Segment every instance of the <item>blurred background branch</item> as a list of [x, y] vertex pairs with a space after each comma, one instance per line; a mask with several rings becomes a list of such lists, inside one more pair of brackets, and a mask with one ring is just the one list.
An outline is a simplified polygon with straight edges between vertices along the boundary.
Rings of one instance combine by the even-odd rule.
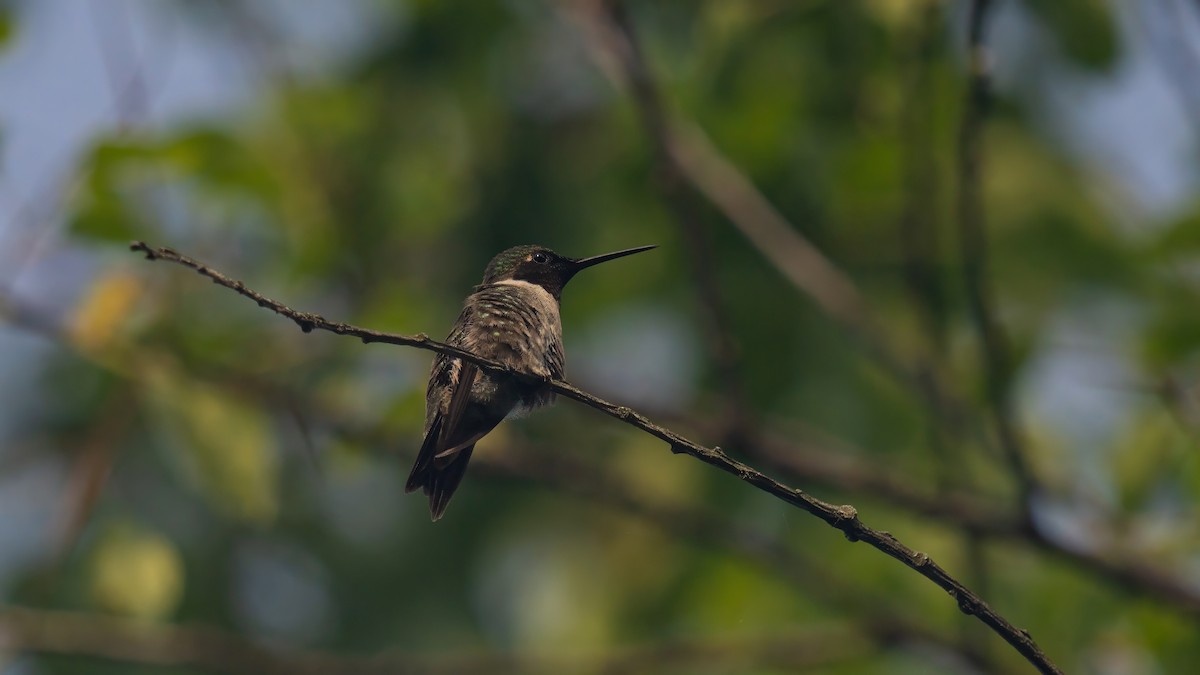
[[374, 656], [349, 656], [254, 641], [235, 633], [206, 626], [175, 626], [145, 623], [86, 613], [0, 607], [0, 657], [6, 651], [82, 657], [146, 666], [190, 666], [214, 673], [267, 675], [326, 675], [418, 673], [634, 673], [687, 672], [692, 668], [744, 664], [793, 669], [825, 667], [869, 658], [877, 646], [851, 626], [780, 631], [771, 637], [736, 639], [707, 636], [628, 648], [592, 656], [488, 654], [431, 657], [419, 654], [385, 654]]
[[980, 345], [981, 370], [998, 441], [1019, 489], [1022, 511], [1028, 519], [1031, 501], [1036, 496], [1037, 482], [1028, 464], [1011, 395], [1012, 367], [1006, 338], [997, 320], [989, 277], [988, 250], [983, 198], [983, 134], [990, 103], [991, 57], [985, 38], [992, 0], [970, 0], [967, 21], [968, 83], [960, 136], [958, 163], [958, 211], [959, 237], [968, 305]]
[[630, 84], [638, 102], [639, 119], [647, 139], [653, 148], [655, 177], [664, 201], [670, 209], [687, 248], [686, 255], [702, 310], [705, 314], [709, 353], [720, 375], [723, 406], [736, 428], [748, 433], [754, 424], [739, 366], [738, 350], [725, 300], [719, 286], [720, 265], [713, 252], [711, 239], [701, 218], [699, 208], [677, 163], [673, 160], [667, 122], [657, 90], [623, 3], [605, 2], [614, 24], [624, 36], [624, 49], [614, 50], [622, 68], [624, 81]]
[[[117, 0], [112, 8], [49, 0], [0, 6], [0, 220], [0, 596], [7, 606], [159, 628], [216, 630], [254, 652], [375, 663], [366, 653], [433, 669], [457, 665], [453, 652], [481, 655], [475, 666], [621, 668], [685, 643], [677, 671], [1022, 672], [1029, 666], [961, 615], [940, 590], [773, 499], [652, 448], [651, 438], [568, 405], [510, 424], [484, 448], [451, 518], [430, 529], [421, 505], [401, 498], [404, 459], [419, 440], [427, 356], [279, 330], [242, 303], [219, 302], [179, 275], [159, 275], [117, 250], [131, 239], [172, 241], [274, 296], [387, 332], [447, 327], [487, 259], [510, 244], [538, 242], [572, 255], [655, 242], [656, 260], [572, 288], [562, 307], [571, 380], [692, 436], [717, 443], [788, 483], [819, 491], [940, 560], [998, 612], [1021, 620], [1067, 671], [1188, 673], [1197, 659], [1198, 354], [1196, 118], [1187, 73], [1200, 30], [1200, 8], [1185, 0], [1132, 6], [1086, 0], [989, 2], [985, 16], [966, 2], [625, 2], [616, 17], [598, 0], [545, 3], [151, 3]], [[126, 672], [130, 664], [19, 649], [8, 669], [18, 674]], [[972, 23], [992, 54], [985, 106], [972, 103]], [[763, 647], [795, 625], [797, 651], [782, 665]], [[996, 330], [991, 356], [979, 318]]]
[[[947, 391], [935, 363], [926, 356], [917, 357], [915, 369], [908, 365], [909, 358], [898, 351], [882, 334], [854, 281], [815, 247], [773, 207], [736, 166], [722, 155], [700, 128], [686, 122], [669, 123], [627, 18], [606, 19], [604, 7], [620, 8], [621, 4], [597, 0], [582, 0], [567, 5], [573, 6], [587, 43], [593, 47], [593, 57], [617, 87], [631, 88], [645, 128], [660, 158], [660, 173], [676, 178], [663, 180], [668, 198], [678, 213], [687, 207], [687, 196], [678, 184], [678, 177], [686, 177], [697, 192], [711, 202], [796, 288], [813, 298], [820, 307], [851, 334], [878, 363], [899, 380], [919, 393], [943, 426], [956, 436], [973, 429], [969, 405]], [[692, 264], [711, 274], [711, 267], [693, 259]], [[626, 64], [624, 72], [615, 71], [610, 62]], [[712, 307], [712, 294], [703, 293]], [[695, 221], [685, 215], [680, 222]]]
[[[863, 524], [853, 506], [835, 506], [779, 482], [751, 467], [728, 457], [720, 448], [703, 446], [655, 423], [631, 408], [606, 401], [561, 380], [550, 380], [544, 384], [557, 393], [626, 423], [668, 444], [672, 453], [689, 455], [785, 502], [805, 511], [844, 533], [851, 542], [862, 541], [911, 568], [949, 593], [964, 614], [976, 617], [1009, 643], [1043, 673], [1061, 672], [1036, 644], [1027, 630], [1018, 629], [939, 565], [928, 555], [911, 549], [889, 533]], [[217, 284], [252, 300], [258, 305], [294, 322], [305, 333], [320, 330], [357, 338], [365, 344], [374, 342], [419, 348], [472, 362], [485, 372], [513, 377], [538, 378], [514, 371], [500, 363], [481, 358], [454, 346], [432, 340], [423, 334], [408, 336], [380, 332], [326, 319], [318, 314], [294, 310], [261, 294], [205, 264], [166, 248], [154, 248], [142, 242], [133, 242], [130, 250], [143, 253], [147, 259], [171, 262], [189, 268]]]

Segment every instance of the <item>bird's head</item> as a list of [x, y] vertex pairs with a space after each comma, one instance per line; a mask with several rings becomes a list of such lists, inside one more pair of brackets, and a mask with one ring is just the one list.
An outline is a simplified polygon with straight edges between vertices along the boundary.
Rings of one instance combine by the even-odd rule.
[[536, 245], [523, 245], [507, 249], [494, 257], [485, 270], [483, 285], [492, 284], [507, 280], [524, 281], [544, 287], [555, 299], [560, 298], [563, 287], [579, 271], [597, 264], [655, 248], [653, 244], [581, 259], [562, 256], [545, 247]]

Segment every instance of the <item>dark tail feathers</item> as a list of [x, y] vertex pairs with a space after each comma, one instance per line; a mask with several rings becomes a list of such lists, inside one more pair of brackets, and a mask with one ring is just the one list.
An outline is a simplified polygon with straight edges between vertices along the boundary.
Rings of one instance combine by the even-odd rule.
[[421, 487], [429, 499], [432, 520], [436, 521], [441, 518], [451, 498], [461, 482], [473, 451], [474, 444], [467, 446], [450, 457], [440, 459], [436, 459], [438, 440], [441, 429], [440, 415], [426, 435], [416, 461], [406, 483], [405, 492], [412, 492]]

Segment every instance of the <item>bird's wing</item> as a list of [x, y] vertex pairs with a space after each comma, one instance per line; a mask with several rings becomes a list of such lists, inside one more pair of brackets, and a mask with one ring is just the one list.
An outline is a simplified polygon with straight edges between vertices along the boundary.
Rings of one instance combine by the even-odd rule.
[[[437, 410], [430, 423], [416, 461], [406, 482], [405, 491], [409, 493], [421, 487], [428, 498], [433, 521], [440, 519], [464, 475], [476, 441], [491, 428], [477, 430], [474, 434], [464, 435], [460, 427], [470, 402], [471, 390], [479, 369], [473, 364], [462, 362], [458, 365], [457, 378], [448, 404], [444, 410]], [[456, 364], [448, 364], [451, 369]]]
[[451, 498], [462, 480], [474, 448], [473, 443], [462, 448], [444, 463], [437, 460], [437, 444], [441, 430], [443, 417], [439, 412], [426, 436], [417, 459], [406, 483], [405, 492], [411, 492], [419, 488], [428, 496], [432, 520], [437, 522], [442, 516]]
[[469, 404], [472, 387], [478, 372], [478, 367], [474, 364], [465, 361], [460, 363], [457, 380], [448, 406], [442, 419], [435, 457], [439, 460], [452, 455], [461, 449], [464, 445], [463, 439], [460, 439], [459, 426], [462, 420], [464, 412]]
[[415, 462], [406, 481], [405, 492], [411, 492], [422, 486], [426, 485], [427, 479], [426, 474], [438, 450], [436, 446], [439, 437], [442, 424], [442, 416], [439, 412], [435, 417], [427, 431]]

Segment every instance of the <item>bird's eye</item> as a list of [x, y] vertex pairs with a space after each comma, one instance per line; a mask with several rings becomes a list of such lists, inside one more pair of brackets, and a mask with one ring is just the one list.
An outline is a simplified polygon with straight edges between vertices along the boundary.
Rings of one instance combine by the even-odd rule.
[[532, 260], [540, 264], [544, 264], [549, 260], [546, 254], [539, 252], [532, 255]]

